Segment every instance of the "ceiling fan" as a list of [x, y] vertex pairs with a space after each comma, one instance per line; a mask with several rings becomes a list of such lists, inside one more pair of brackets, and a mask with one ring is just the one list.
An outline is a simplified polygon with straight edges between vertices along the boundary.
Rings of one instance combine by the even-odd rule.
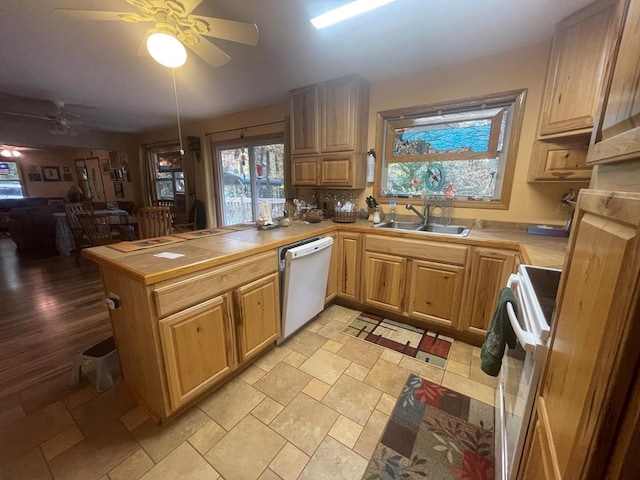
[[194, 15], [190, 13], [204, 0], [123, 0], [137, 9], [138, 13], [126, 12], [102, 11], [62, 8], [55, 8], [59, 12], [79, 18], [89, 20], [123, 21], [135, 23], [142, 22], [152, 22], [156, 25], [148, 30], [143, 41], [144, 46], [148, 36], [159, 31], [173, 35], [207, 63], [214, 67], [220, 66], [229, 61], [230, 56], [202, 36], [217, 38], [250, 45], [256, 45], [258, 40], [258, 27], [254, 24]]
[[5, 115], [42, 120], [52, 123], [48, 131], [53, 135], [66, 135], [73, 136], [77, 135], [79, 129], [82, 125], [81, 116], [65, 109], [65, 102], [61, 101], [52, 101], [54, 108], [44, 115], [33, 114], [10, 111], [0, 111], [0, 115]]

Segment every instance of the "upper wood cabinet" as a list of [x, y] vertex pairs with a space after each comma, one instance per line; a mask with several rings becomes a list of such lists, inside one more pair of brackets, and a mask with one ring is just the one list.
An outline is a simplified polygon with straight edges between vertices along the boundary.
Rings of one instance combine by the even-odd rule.
[[[315, 85], [290, 91], [292, 154], [292, 185], [297, 186], [325, 186], [335, 188], [361, 188], [365, 186], [365, 156], [367, 149], [369, 86], [363, 78], [356, 74]], [[311, 163], [316, 165], [317, 176], [311, 184]], [[305, 170], [301, 172], [301, 165], [305, 165]]]
[[541, 108], [537, 140], [533, 147], [528, 179], [532, 182], [587, 181], [591, 178], [591, 168], [586, 165], [586, 146], [592, 130], [605, 75], [608, 56], [615, 32], [615, 4], [613, 0], [606, 0], [593, 3], [557, 24], [552, 44]]
[[301, 88], [290, 92], [291, 128], [292, 129], [291, 136], [292, 145], [291, 152], [294, 155], [319, 153], [319, 126], [318, 85]]
[[588, 6], [560, 22], [557, 26], [553, 41], [544, 90], [539, 132], [541, 136], [565, 132], [578, 133], [583, 130], [590, 132], [593, 125], [606, 64], [606, 58], [611, 40], [612, 23], [615, 4], [610, 1], [599, 1]]
[[619, 34], [613, 50], [608, 81], [605, 88], [587, 159], [588, 165], [626, 160], [640, 157], [640, 64], [639, 60], [640, 52], [640, 4], [637, 0], [621, 0], [616, 19]]

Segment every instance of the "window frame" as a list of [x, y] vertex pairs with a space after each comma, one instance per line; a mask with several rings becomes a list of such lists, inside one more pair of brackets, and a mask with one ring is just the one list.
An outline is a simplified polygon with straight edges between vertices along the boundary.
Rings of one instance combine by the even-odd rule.
[[[279, 133], [268, 134], [211, 142], [213, 175], [213, 182], [214, 204], [216, 215], [216, 221], [219, 226], [224, 226], [224, 218], [223, 207], [224, 197], [223, 193], [220, 189], [223, 178], [223, 171], [219, 156], [219, 151], [229, 149], [247, 147], [250, 152], [253, 147], [275, 143], [280, 143], [284, 145], [283, 164], [283, 185], [286, 199], [286, 169], [289, 168], [287, 160], [287, 148], [284, 131]], [[251, 186], [251, 192], [252, 202], [253, 216], [257, 217], [258, 211], [257, 192], [256, 188], [257, 186], [256, 179], [252, 177]], [[255, 160], [250, 153], [248, 158], [249, 164], [249, 171], [255, 171]]]
[[[459, 197], [455, 197], [455, 207], [469, 208], [508, 209], [510, 201], [522, 127], [527, 89], [518, 89], [509, 91], [423, 105], [400, 108], [378, 112], [376, 122], [376, 152], [379, 153], [376, 163], [373, 190], [375, 196], [384, 202], [394, 199], [399, 204], [411, 203], [415, 199], [400, 197], [389, 197], [383, 196], [382, 173], [387, 164], [386, 155], [388, 146], [394, 127], [389, 124], [393, 121], [400, 122], [421, 116], [425, 116], [469, 110], [478, 110], [500, 106], [509, 103], [513, 103], [513, 114], [511, 120], [511, 127], [504, 164], [500, 199], [485, 200], [481, 199], [470, 199]], [[438, 154], [439, 159], [434, 161], [447, 160]], [[398, 163], [396, 160], [388, 163]]]
[[[25, 198], [27, 194], [26, 187], [20, 163], [14, 159], [8, 158], [0, 157], [0, 163], [14, 164], [17, 174], [18, 178], [9, 180], [8, 179], [4, 179], [0, 175], [0, 180], [3, 184], [8, 185], [12, 185], [17, 184], [20, 188], [21, 193], [21, 197], [17, 198]], [[7, 197], [8, 199], [17, 197]]]

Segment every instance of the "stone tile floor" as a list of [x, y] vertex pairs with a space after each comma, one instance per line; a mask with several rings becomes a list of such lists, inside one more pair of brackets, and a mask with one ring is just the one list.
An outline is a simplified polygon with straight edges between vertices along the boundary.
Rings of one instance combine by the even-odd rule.
[[479, 370], [479, 348], [455, 341], [445, 370], [343, 334], [342, 330], [359, 312], [333, 305], [288, 341], [265, 355], [219, 390], [201, 400], [189, 410], [164, 427], [157, 426], [129, 396], [121, 384], [99, 395], [88, 382], [74, 387], [68, 385], [68, 375], [20, 394], [0, 400], [0, 479], [5, 480], [145, 480], [176, 479], [345, 480], [360, 479], [408, 374], [414, 373], [487, 403], [493, 405], [495, 380]]

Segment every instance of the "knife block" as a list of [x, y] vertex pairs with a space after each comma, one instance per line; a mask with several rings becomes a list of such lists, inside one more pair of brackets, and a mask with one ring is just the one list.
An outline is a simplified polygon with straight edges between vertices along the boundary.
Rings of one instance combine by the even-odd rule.
[[377, 209], [379, 211], [380, 219], [382, 223], [385, 219], [385, 214], [382, 208], [378, 207], [372, 208], [367, 206], [368, 214], [369, 212], [368, 219], [369, 222], [373, 222], [373, 215]]

